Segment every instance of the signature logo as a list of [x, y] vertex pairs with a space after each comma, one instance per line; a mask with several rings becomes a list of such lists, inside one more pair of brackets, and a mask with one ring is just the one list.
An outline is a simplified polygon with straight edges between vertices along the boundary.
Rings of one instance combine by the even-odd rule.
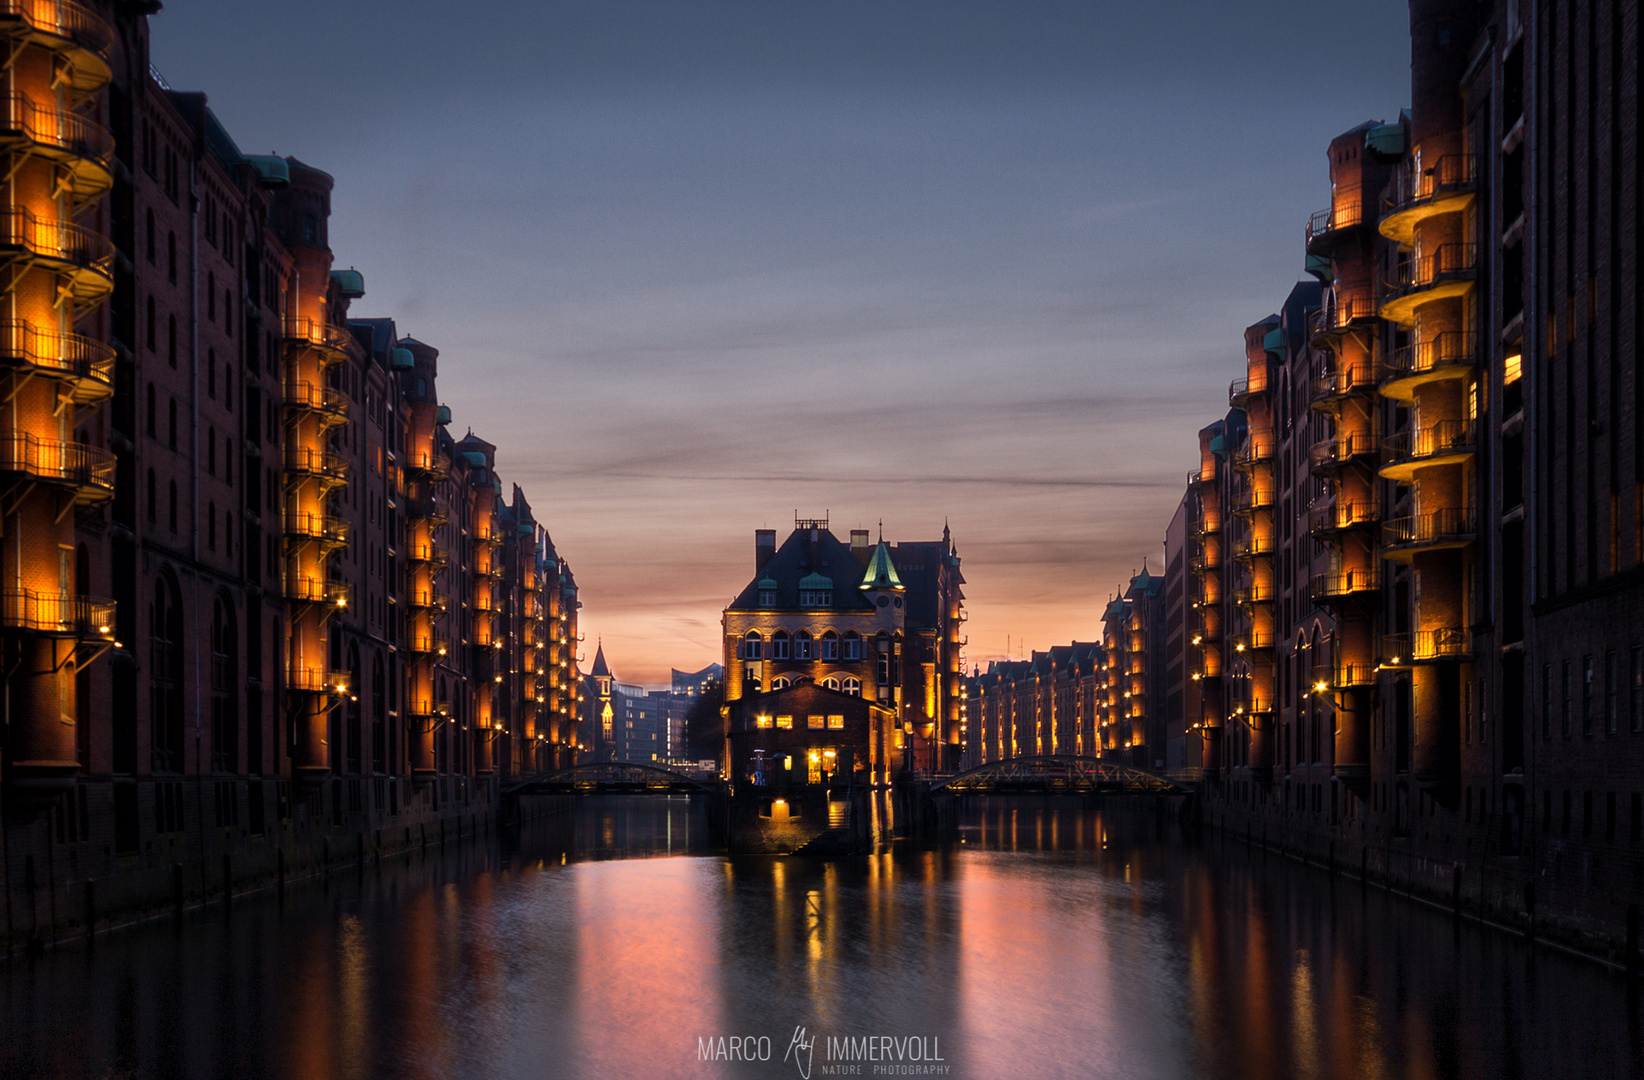
[[803, 1026], [797, 1026], [794, 1032], [788, 1049], [784, 1056], [784, 1061], [793, 1058], [803, 1080], [810, 1080], [812, 1062], [813, 1048], [816, 1040], [816, 1036], [807, 1037], [807, 1029]]

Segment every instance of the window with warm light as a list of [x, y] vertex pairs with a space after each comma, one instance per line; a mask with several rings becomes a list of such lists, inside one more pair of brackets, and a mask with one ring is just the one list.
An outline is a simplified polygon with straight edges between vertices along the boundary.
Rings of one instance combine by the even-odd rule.
[[772, 728], [773, 722], [773, 718], [769, 715], [760, 715], [755, 717], [755, 727], [758, 729], [768, 729]]
[[820, 714], [811, 714], [807, 716], [807, 729], [819, 730], [824, 729], [826, 720], [824, 715]]
[[843, 729], [845, 725], [844, 720], [844, 716], [840, 714], [831, 714], [827, 716], [827, 727], [831, 729]]
[[793, 727], [793, 719], [792, 715], [778, 715], [775, 719], [777, 728], [783, 730], [791, 730]]

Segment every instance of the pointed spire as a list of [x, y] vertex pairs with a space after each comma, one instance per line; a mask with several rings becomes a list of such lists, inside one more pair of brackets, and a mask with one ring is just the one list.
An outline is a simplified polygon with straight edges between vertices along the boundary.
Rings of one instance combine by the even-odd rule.
[[610, 677], [611, 673], [603, 654], [602, 637], [597, 640], [595, 660], [590, 674], [596, 677]]
[[886, 545], [881, 538], [870, 559], [860, 588], [865, 591], [874, 590], [886, 590], [903, 591], [904, 587], [898, 575]]

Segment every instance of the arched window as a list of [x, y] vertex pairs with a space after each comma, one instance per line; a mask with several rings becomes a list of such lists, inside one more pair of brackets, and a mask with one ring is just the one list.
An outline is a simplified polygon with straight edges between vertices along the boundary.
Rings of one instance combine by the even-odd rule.
[[168, 319], [168, 342], [167, 349], [169, 366], [175, 369], [178, 363], [177, 332], [176, 316], [172, 315]]
[[861, 697], [861, 684], [860, 680], [854, 677], [846, 677], [843, 682], [843, 692], [852, 696]]
[[790, 678], [786, 676], [778, 676], [772, 679], [771, 688], [773, 691], [780, 690], [788, 687], [792, 684]]
[[145, 220], [146, 242], [146, 250], [147, 262], [155, 265], [157, 258], [155, 220], [152, 208], [146, 211]]
[[773, 635], [771, 653], [771, 660], [785, 660], [790, 658], [790, 639], [786, 631], [780, 629]]
[[238, 772], [238, 711], [236, 707], [237, 685], [237, 635], [232, 602], [226, 595], [220, 595], [214, 602], [212, 615], [210, 673], [211, 693], [212, 767], [215, 772]]
[[822, 680], [822, 684], [825, 688], [836, 691], [840, 690], [841, 686], [838, 676], [828, 676]]
[[156, 392], [154, 384], [150, 382], [147, 386], [146, 393], [146, 429], [148, 436], [152, 438], [157, 437], [157, 425]]
[[818, 658], [825, 661], [838, 659], [838, 635], [832, 630], [827, 630], [819, 640]]
[[761, 660], [763, 656], [763, 642], [762, 635], [757, 631], [749, 631], [745, 636], [743, 644], [743, 657], [748, 660]]
[[860, 660], [862, 655], [860, 638], [856, 631], [852, 630], [846, 633], [843, 640], [845, 660]]
[[178, 497], [176, 481], [169, 481], [169, 501], [168, 518], [170, 531], [174, 534], [178, 532]]
[[176, 235], [173, 231], [168, 233], [168, 280], [175, 285], [177, 279], [177, 254]]
[[208, 502], [207, 528], [208, 550], [216, 551], [217, 522], [214, 502]]
[[156, 578], [149, 615], [150, 635], [151, 738], [154, 770], [164, 772], [180, 772], [183, 763], [182, 678], [182, 637], [181, 614], [175, 591], [163, 575]]
[[146, 344], [151, 352], [157, 349], [157, 324], [155, 298], [151, 295], [147, 298], [146, 305], [147, 325]]
[[795, 634], [793, 642], [793, 659], [798, 660], [809, 660], [813, 658], [813, 640], [808, 631], [802, 629]]
[[156, 488], [157, 487], [155, 471], [151, 468], [147, 471], [146, 484], [147, 508], [147, 520], [151, 523], [157, 522], [158, 504]]

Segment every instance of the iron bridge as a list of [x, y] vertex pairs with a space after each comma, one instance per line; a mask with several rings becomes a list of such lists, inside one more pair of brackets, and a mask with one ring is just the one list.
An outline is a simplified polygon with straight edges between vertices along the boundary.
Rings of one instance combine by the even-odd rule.
[[1163, 795], [1186, 794], [1188, 789], [1163, 776], [1144, 769], [1095, 758], [1068, 755], [1064, 756], [1030, 756], [991, 762], [957, 774], [932, 786], [929, 795], [994, 794], [1028, 793], [1084, 795], [1101, 794], [1130, 794]]
[[507, 789], [508, 794], [674, 794], [718, 791], [718, 782], [696, 779], [684, 773], [647, 763], [612, 761], [583, 763], [523, 781]]

